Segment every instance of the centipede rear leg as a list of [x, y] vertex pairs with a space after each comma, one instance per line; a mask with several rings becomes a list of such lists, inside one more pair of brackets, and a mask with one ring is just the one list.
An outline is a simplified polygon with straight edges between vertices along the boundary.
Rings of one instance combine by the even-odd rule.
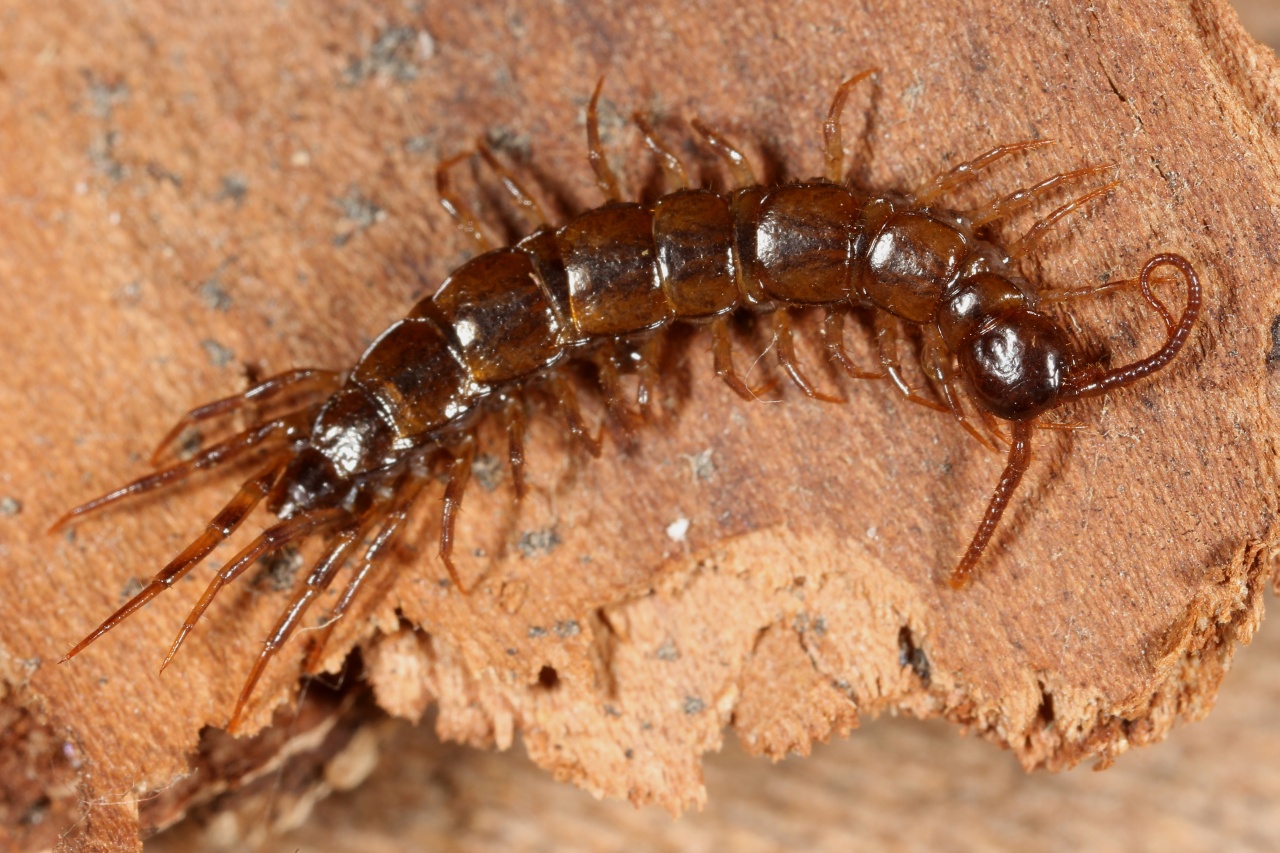
[[79, 517], [101, 510], [122, 500], [162, 489], [182, 481], [197, 472], [217, 468], [257, 452], [267, 452], [295, 438], [305, 430], [315, 412], [313, 408], [268, 421], [236, 434], [200, 452], [190, 459], [173, 464], [151, 474], [136, 479], [104, 495], [73, 508], [51, 525], [50, 532], [58, 531]]
[[264, 643], [263, 649], [246, 678], [227, 727], [230, 732], [236, 732], [249, 699], [270, 661], [288, 640], [316, 598], [326, 591], [347, 561], [352, 551], [377, 518], [376, 511], [369, 511], [335, 532], [322, 555], [315, 563], [302, 584], [298, 586]]
[[63, 660], [69, 660], [183, 577], [232, 534], [267, 495], [284, 467], [285, 457], [277, 457], [263, 469], [246, 480], [237, 492], [209, 523], [205, 531], [152, 577], [149, 583], [65, 654]]
[[173, 659], [191, 632], [222, 589], [237, 578], [260, 558], [276, 553], [288, 544], [301, 540], [315, 533], [348, 526], [354, 518], [349, 510], [340, 507], [305, 511], [266, 529], [217, 572], [184, 622], [160, 668], [162, 672]]
[[284, 404], [283, 414], [306, 407], [329, 396], [339, 387], [344, 377], [337, 371], [309, 368], [292, 370], [267, 378], [241, 393], [223, 398], [192, 409], [180, 418], [158, 444], [151, 458], [151, 465], [158, 465], [172, 445], [191, 427], [199, 423], [245, 410], [271, 404]]
[[377, 579], [371, 594], [374, 601], [383, 599], [395, 576], [385, 568], [385, 561], [412, 508], [427, 485], [434, 479], [428, 466], [413, 466], [393, 483], [390, 493], [394, 496], [384, 515], [374, 520], [380, 527], [339, 597], [326, 616], [324, 624], [316, 633], [303, 664], [303, 671], [313, 675], [320, 670], [327, 645], [336, 628], [364, 586], [373, 578]]

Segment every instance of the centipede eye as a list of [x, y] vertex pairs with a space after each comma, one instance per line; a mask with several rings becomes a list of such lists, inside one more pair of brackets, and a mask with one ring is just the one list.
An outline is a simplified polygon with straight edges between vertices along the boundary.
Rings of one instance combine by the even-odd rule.
[[962, 374], [967, 376], [976, 399], [983, 408], [1001, 418], [1016, 421], [1027, 420], [1058, 405], [1071, 359], [1068, 340], [1057, 324], [1048, 316], [1028, 310], [1015, 310], [1007, 313], [984, 324], [963, 343], [958, 352]]

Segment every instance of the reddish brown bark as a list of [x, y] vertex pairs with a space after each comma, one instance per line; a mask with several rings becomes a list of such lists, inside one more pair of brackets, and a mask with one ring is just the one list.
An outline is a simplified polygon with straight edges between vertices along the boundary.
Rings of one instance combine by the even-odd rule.
[[[488, 135], [569, 212], [598, 201], [583, 153], [582, 108], [595, 76], [608, 71], [604, 139], [633, 188], [655, 174], [626, 115], [643, 107], [705, 175], [721, 180], [712, 156], [692, 144], [685, 121], [697, 114], [742, 142], [772, 180], [820, 171], [820, 120], [841, 77], [871, 65], [885, 71], [849, 105], [855, 177], [873, 187], [907, 187], [991, 145], [1042, 134], [1062, 144], [994, 170], [956, 203], [971, 203], [1055, 171], [1114, 161], [1124, 187], [1054, 234], [1025, 267], [1034, 279], [1064, 288], [1134, 273], [1152, 253], [1178, 250], [1196, 263], [1207, 288], [1203, 323], [1177, 365], [1143, 386], [1071, 408], [1088, 431], [1039, 437], [1034, 463], [974, 587], [955, 594], [942, 582], [974, 527], [1001, 465], [944, 418], [902, 403], [879, 384], [846, 384], [848, 407], [822, 406], [785, 391], [781, 405], [744, 405], [714, 379], [704, 337], [685, 339], [683, 369], [670, 378], [671, 422], [646, 433], [638, 451], [588, 464], [547, 418], [535, 421], [528, 446], [534, 494], [517, 508], [506, 484], [470, 495], [459, 529], [462, 573], [479, 586], [467, 599], [440, 585], [429, 506], [398, 555], [395, 588], [343, 622], [331, 662], [359, 642], [378, 703], [410, 717], [434, 703], [442, 735], [476, 744], [508, 744], [519, 731], [536, 763], [597, 793], [680, 808], [703, 800], [699, 757], [732, 728], [749, 750], [780, 757], [883, 711], [945, 717], [1012, 748], [1027, 767], [1060, 768], [1163, 738], [1176, 721], [1206, 712], [1237, 644], [1260, 620], [1273, 516], [1276, 112], [1276, 64], [1215, 4], [913, 5], [870, 12], [821, 3], [581, 5], [553, 15], [498, 6], [432, 8], [243, 4], [174, 14], [145, 1], [127, 7], [70, 3], [10, 10], [0, 31], [0, 273], [6, 377], [0, 387], [1, 514], [3, 643], [12, 707], [29, 707], [74, 750], [85, 815], [75, 843], [87, 848], [128, 830], [133, 812], [115, 805], [168, 785], [185, 770], [204, 726], [222, 724], [282, 599], [246, 582], [227, 592], [162, 679], [154, 669], [196, 592], [184, 583], [70, 664], [58, 656], [197, 531], [234, 488], [223, 476], [86, 522], [64, 537], [42, 532], [68, 506], [140, 473], [151, 444], [185, 408], [243, 387], [244, 364], [270, 372], [300, 365], [339, 367], [465, 257], [469, 248], [433, 201], [434, 163]], [[1161, 325], [1138, 300], [1120, 296], [1073, 307], [1082, 339], [1122, 360], [1156, 347]], [[283, 654], [259, 690], [257, 725], [297, 689], [297, 655]], [[682, 518], [690, 523], [682, 542], [665, 532]], [[865, 329], [849, 333], [866, 356]]]

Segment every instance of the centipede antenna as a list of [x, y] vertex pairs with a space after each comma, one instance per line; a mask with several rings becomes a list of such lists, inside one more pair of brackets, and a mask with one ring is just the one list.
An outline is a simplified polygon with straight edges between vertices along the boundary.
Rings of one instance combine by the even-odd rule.
[[881, 69], [871, 68], [850, 77], [839, 86], [834, 97], [823, 126], [825, 149], [825, 175], [827, 180], [837, 184], [843, 181], [843, 144], [841, 118], [849, 93], [855, 85], [872, 76], [880, 73]]
[[[1167, 253], [1155, 256], [1144, 265], [1139, 281], [1144, 298], [1165, 320], [1167, 332], [1167, 340], [1156, 353], [1132, 363], [1100, 374], [1085, 374], [1069, 378], [1067, 390], [1069, 397], [1079, 398], [1099, 395], [1111, 390], [1129, 385], [1164, 368], [1173, 360], [1185, 344], [1198, 317], [1201, 306], [1201, 285], [1192, 265], [1180, 255]], [[1187, 283], [1187, 300], [1181, 317], [1175, 322], [1163, 304], [1150, 290], [1150, 276], [1159, 266], [1172, 265], [1182, 271]]]
[[1033, 421], [1013, 421], [1011, 425], [1012, 433], [1012, 442], [1005, 468], [987, 507], [985, 514], [965, 554], [950, 575], [949, 584], [954, 589], [961, 589], [970, 582], [975, 565], [985, 550], [1011, 498], [1029, 465], [1031, 457], [1031, 437], [1033, 433]]
[[598, 103], [605, 80], [604, 76], [601, 76], [590, 100], [587, 112], [588, 159], [597, 177], [597, 183], [607, 201], [618, 202], [622, 199], [617, 177], [608, 163], [599, 135], [598, 122]]

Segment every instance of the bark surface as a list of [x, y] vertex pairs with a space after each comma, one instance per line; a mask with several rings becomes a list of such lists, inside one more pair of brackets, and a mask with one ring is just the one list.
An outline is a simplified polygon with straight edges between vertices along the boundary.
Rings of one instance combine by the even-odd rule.
[[[906, 189], [998, 143], [1047, 136], [1060, 144], [999, 165], [954, 198], [961, 208], [1083, 164], [1116, 163], [1123, 187], [1058, 228], [1024, 264], [1032, 280], [1067, 289], [1134, 275], [1151, 254], [1175, 250], [1194, 262], [1206, 289], [1202, 321], [1179, 361], [1152, 381], [1065, 410], [1087, 430], [1038, 434], [1033, 464], [970, 590], [955, 594], [943, 583], [979, 518], [1002, 465], [947, 419], [899, 400], [884, 384], [842, 381], [802, 347], [820, 382], [843, 387], [848, 406], [820, 405], [781, 385], [780, 404], [743, 404], [715, 379], [705, 336], [684, 336], [663, 392], [671, 413], [627, 454], [612, 443], [591, 463], [550, 417], [535, 418], [528, 445], [533, 494], [517, 507], [506, 475], [484, 466], [459, 525], [460, 569], [477, 589], [460, 597], [434, 556], [437, 501], [425, 500], [395, 559], [394, 585], [342, 621], [328, 663], [336, 671], [355, 645], [379, 706], [415, 720], [430, 706], [444, 738], [506, 748], [519, 733], [534, 763], [597, 794], [682, 809], [705, 801], [701, 761], [731, 731], [748, 753], [782, 757], [884, 712], [944, 718], [1012, 749], [1025, 767], [1063, 768], [1153, 742], [1208, 711], [1235, 650], [1259, 625], [1274, 539], [1278, 171], [1276, 61], [1217, 3], [936, 3], [893, 8], [725, 3], [569, 4], [544, 13], [511, 5], [229, 4], [175, 13], [149, 0], [114, 6], [76, 1], [0, 9], [0, 338], [6, 369], [0, 385], [0, 657], [8, 707], [32, 736], [5, 746], [38, 757], [11, 802], [30, 803], [47, 778], [49, 821], [8, 820], [16, 844], [35, 850], [57, 829], [69, 849], [128, 847], [134, 830], [173, 822], [202, 795], [147, 798], [216, 754], [219, 793], [275, 770], [285, 755], [315, 750], [326, 768], [359, 755], [364, 704], [354, 693], [297, 705], [301, 638], [282, 654], [258, 690], [252, 724], [304, 719], [274, 742], [218, 739], [247, 671], [288, 593], [247, 577], [225, 592], [162, 678], [155, 668], [210, 571], [200, 571], [67, 665], [59, 657], [198, 532], [235, 489], [235, 475], [215, 475], [48, 536], [45, 527], [71, 505], [143, 473], [153, 443], [186, 408], [245, 388], [246, 372], [342, 366], [473, 251], [435, 202], [434, 165], [486, 136], [561, 216], [599, 203], [585, 158], [583, 107], [597, 75], [607, 73], [602, 135], [628, 186], [652, 196], [658, 176], [628, 115], [645, 109], [706, 182], [723, 187], [724, 173], [686, 127], [695, 114], [741, 143], [770, 182], [821, 172], [821, 120], [838, 81], [871, 65], [884, 72], [850, 99], [846, 136], [855, 180], [866, 187]], [[1080, 340], [1118, 365], [1157, 348], [1163, 325], [1138, 298], [1118, 295], [1070, 306]], [[487, 172], [457, 177], [497, 230], [516, 222]], [[743, 334], [738, 362], [747, 366], [769, 341]], [[869, 330], [855, 322], [849, 344], [869, 361]], [[1030, 213], [1005, 225], [1011, 241], [1035, 219]], [[486, 431], [486, 453], [502, 457], [497, 430]], [[297, 804], [322, 789], [299, 779]], [[776, 371], [768, 354], [750, 376]]]

